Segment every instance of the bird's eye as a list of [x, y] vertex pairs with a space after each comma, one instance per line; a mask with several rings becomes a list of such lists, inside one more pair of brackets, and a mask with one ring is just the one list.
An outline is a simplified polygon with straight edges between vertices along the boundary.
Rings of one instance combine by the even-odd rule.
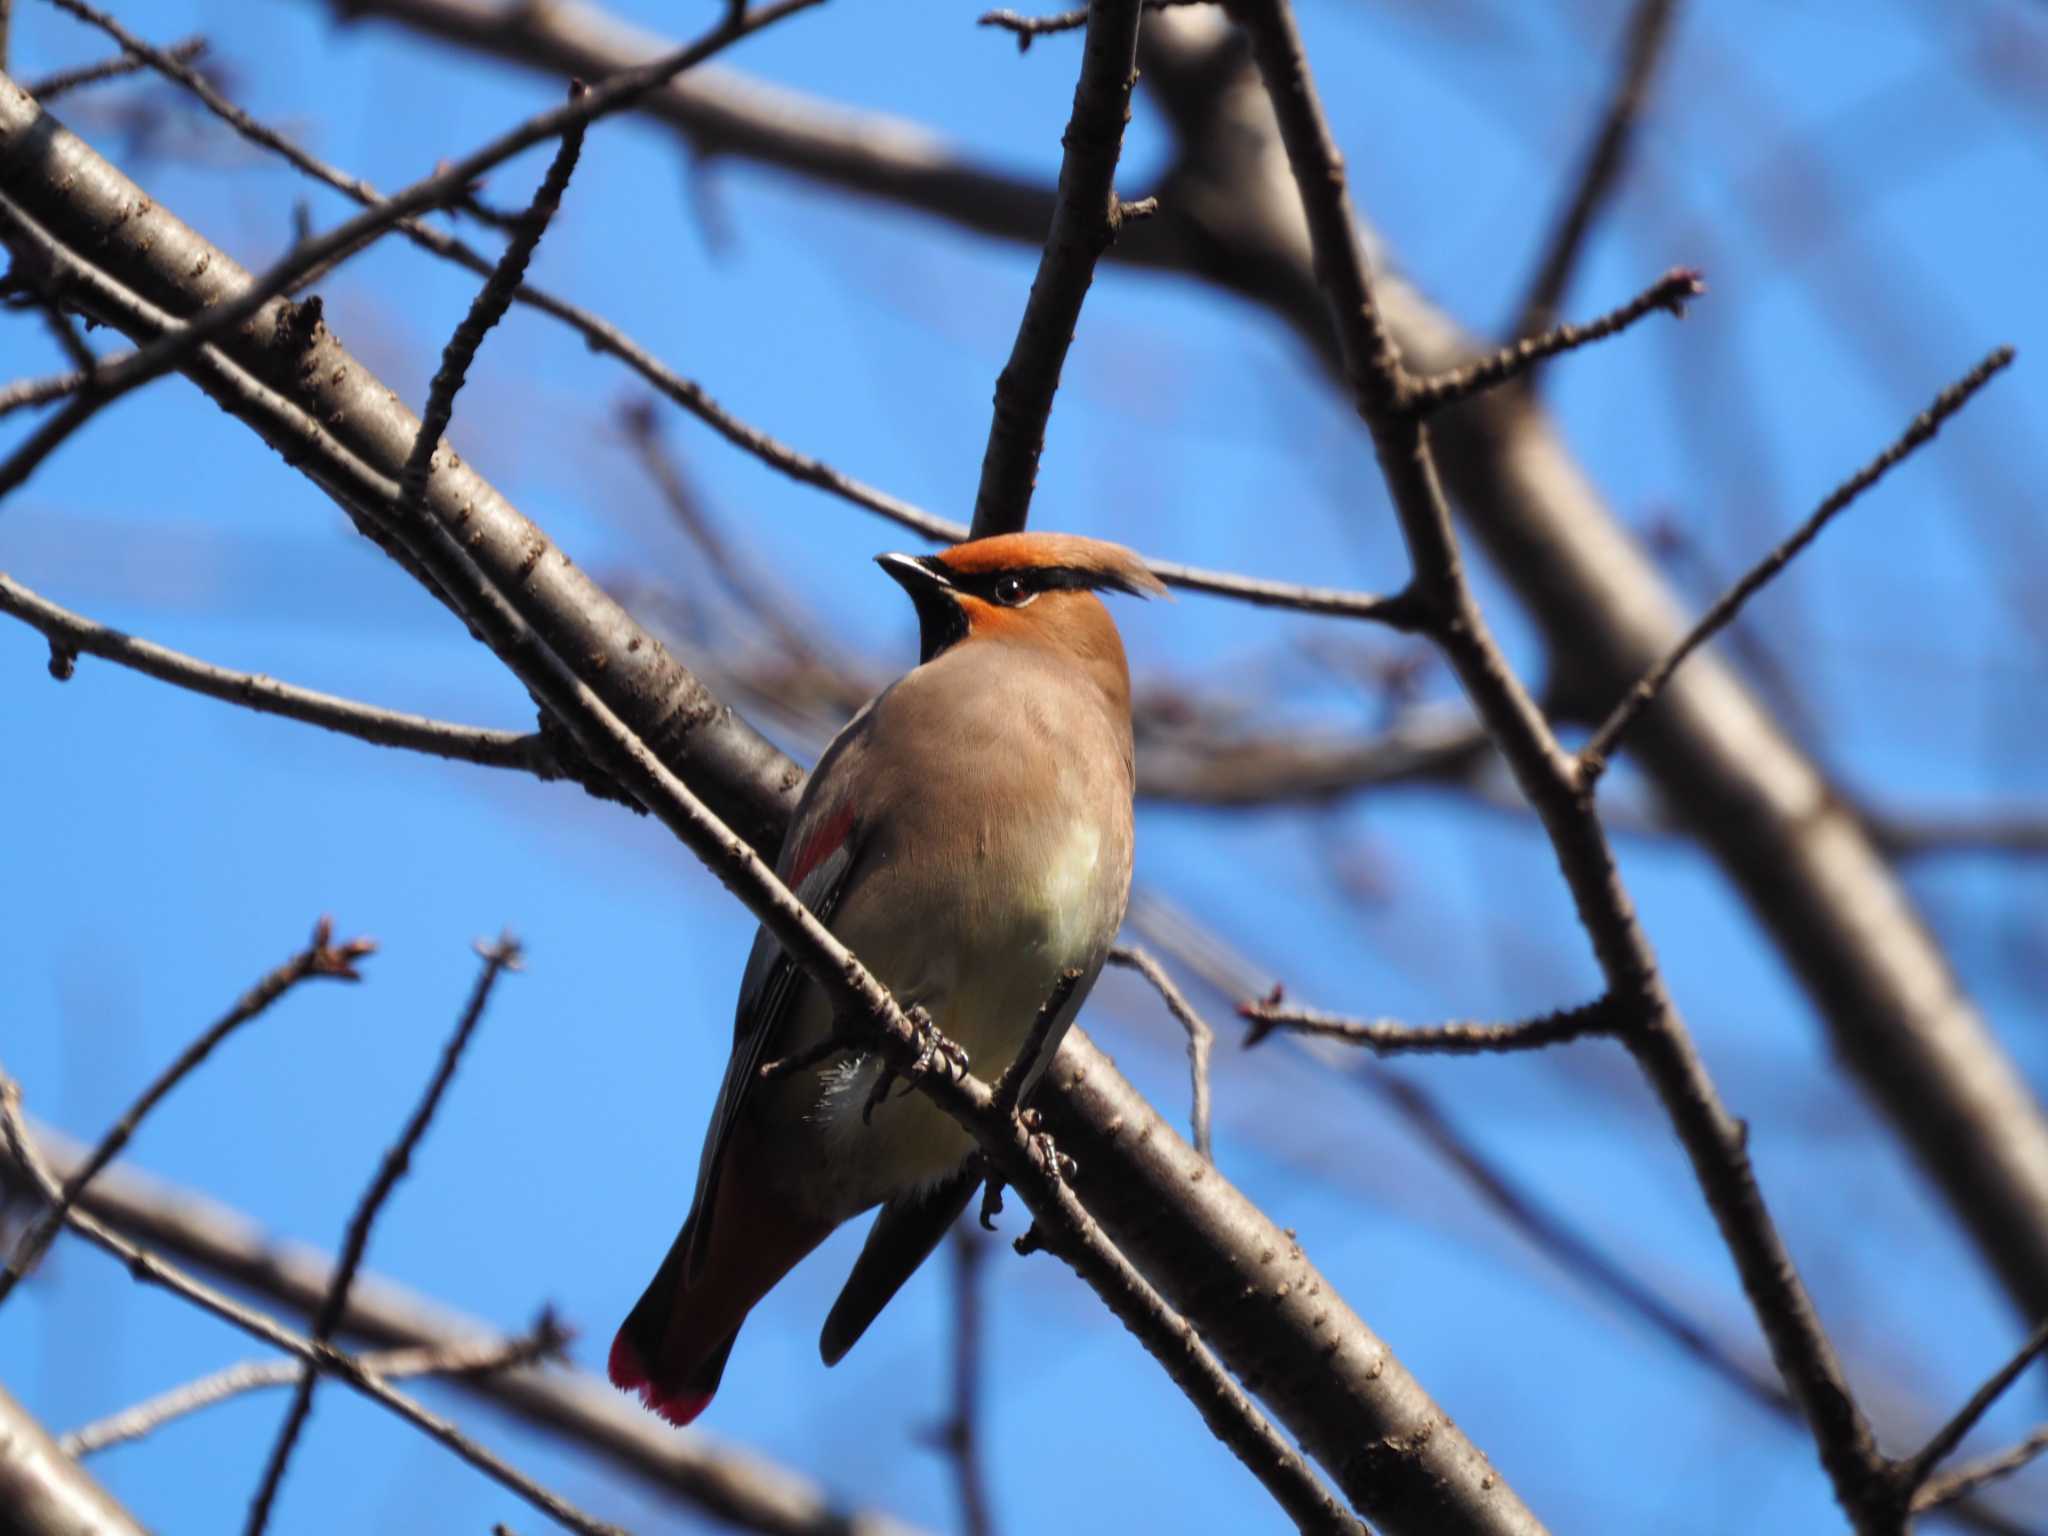
[[1022, 577], [1014, 574], [1007, 574], [998, 578], [993, 587], [993, 594], [998, 602], [1007, 606], [1019, 606], [1030, 596], [1030, 591]]

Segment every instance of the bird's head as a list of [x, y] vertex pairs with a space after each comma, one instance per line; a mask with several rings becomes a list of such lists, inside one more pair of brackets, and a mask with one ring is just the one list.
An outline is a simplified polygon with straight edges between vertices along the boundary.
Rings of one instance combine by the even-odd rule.
[[1070, 654], [1075, 660], [1124, 670], [1122, 646], [1107, 610], [1095, 595], [1100, 590], [1116, 590], [1140, 596], [1165, 594], [1166, 589], [1135, 553], [1121, 545], [1069, 534], [1033, 532], [1000, 535], [969, 541], [926, 557], [891, 552], [875, 559], [910, 595], [921, 625], [921, 661], [928, 662], [959, 644], [993, 641], [1028, 644]]

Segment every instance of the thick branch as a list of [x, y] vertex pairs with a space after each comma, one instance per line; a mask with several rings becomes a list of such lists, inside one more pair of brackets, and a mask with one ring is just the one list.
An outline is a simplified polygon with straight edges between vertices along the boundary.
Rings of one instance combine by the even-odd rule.
[[0, 1385], [0, 1532], [7, 1536], [144, 1536], [143, 1527], [94, 1479], [75, 1462], [5, 1388]]

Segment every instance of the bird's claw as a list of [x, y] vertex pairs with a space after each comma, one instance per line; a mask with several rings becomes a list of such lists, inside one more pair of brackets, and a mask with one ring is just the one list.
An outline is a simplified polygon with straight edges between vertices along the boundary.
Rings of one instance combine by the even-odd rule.
[[1043, 1129], [1041, 1118], [1036, 1110], [1024, 1110], [1020, 1117], [1028, 1134], [1032, 1156], [1049, 1178], [1059, 1182], [1069, 1181], [1078, 1172], [1078, 1165], [1074, 1159], [1059, 1151], [1050, 1133]]
[[[917, 1079], [934, 1070], [942, 1070], [956, 1080], [966, 1075], [969, 1059], [965, 1049], [944, 1035], [922, 1006], [914, 1006], [904, 1015], [915, 1032], [919, 1045], [919, 1054], [903, 1076], [908, 1078], [903, 1090], [908, 1093]], [[870, 1124], [873, 1110], [887, 1099], [900, 1074], [885, 1063], [881, 1068], [863, 1106], [862, 1115], [863, 1125]]]
[[913, 1075], [921, 1075], [932, 1069], [935, 1060], [943, 1060], [948, 1075], [957, 1080], [966, 1074], [970, 1060], [965, 1049], [942, 1033], [923, 1006], [914, 1006], [905, 1014], [919, 1039], [919, 1054], [913, 1067]]

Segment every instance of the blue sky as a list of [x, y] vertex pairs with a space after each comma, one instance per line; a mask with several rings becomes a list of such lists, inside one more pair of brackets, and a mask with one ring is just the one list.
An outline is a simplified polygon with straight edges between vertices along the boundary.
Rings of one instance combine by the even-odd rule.
[[[375, 1270], [510, 1328], [554, 1301], [594, 1366], [686, 1207], [751, 922], [659, 829], [569, 788], [401, 756], [225, 708], [87, 659], [61, 688], [28, 630], [0, 624], [1, 1055], [41, 1118], [92, 1137], [190, 1036], [327, 914], [382, 944], [361, 987], [309, 986], [238, 1037], [145, 1126], [133, 1159], [236, 1205], [282, 1235], [328, 1247], [426, 1076], [474, 976], [471, 941], [509, 927], [527, 944], [370, 1251]], [[1760, 600], [1744, 623], [1806, 745], [1855, 792], [1904, 809], [2036, 804], [2043, 778], [2040, 457], [2046, 11], [2016, 0], [1690, 7], [1631, 176], [1572, 288], [1568, 313], [1605, 310], [1675, 262], [1705, 267], [1711, 293], [1689, 313], [1551, 367], [1544, 390], [1574, 451], [1623, 520], [1682, 540], [1673, 583], [1703, 601], [1996, 342], [2016, 343], [2020, 364]], [[1279, 1043], [1247, 1056], [1224, 1035], [1215, 1070], [1218, 1161], [1307, 1251], [1558, 1531], [1824, 1531], [1840, 1524], [1809, 1448], [1517, 1241], [1344, 1070]], [[600, 126], [534, 267], [769, 432], [931, 510], [963, 517], [1035, 256], [734, 162], [692, 166], [655, 127], [619, 119]], [[223, 664], [481, 725], [525, 726], [531, 710], [503, 669], [244, 429], [176, 379], [121, 402], [0, 508], [0, 568], [59, 602]], [[1683, 845], [1627, 842], [1624, 873], [1824, 1315], [1893, 1450], [1954, 1407], [2021, 1336], [2008, 1306], [1890, 1134], [1842, 1077], [1788, 973], [1708, 861]], [[1048, 441], [1035, 517], [1190, 562], [1383, 590], [1403, 558], [1363, 440], [1295, 344], [1263, 315], [1191, 282], [1106, 269], [1089, 298]], [[1192, 914], [1305, 1002], [1412, 1019], [1514, 1016], [1590, 996], [1596, 976], [1546, 849], [1528, 822], [1415, 790], [1306, 811], [1141, 810], [1139, 885]], [[1511, 315], [1605, 82], [1624, 6], [1305, 0], [1301, 16], [1361, 204], [1426, 291], [1480, 332]], [[988, 1442], [1003, 1528], [1278, 1530], [1278, 1514], [1119, 1326], [1054, 1260], [992, 1253]], [[1486, 1152], [1746, 1354], [1762, 1358], [1746, 1306], [1674, 1141], [1621, 1054], [1596, 1046], [1520, 1059], [1403, 1066]], [[373, 25], [337, 27], [313, 1], [132, 0], [116, 10], [155, 40], [205, 33], [237, 99], [344, 168], [395, 189], [557, 99], [554, 86]], [[946, 1408], [945, 1268], [921, 1276], [839, 1369], [817, 1364], [815, 1333], [859, 1242], [845, 1231], [754, 1315], [704, 1430], [807, 1470], [845, 1498], [953, 1529], [948, 1472], [918, 1437]], [[453, 423], [455, 444], [585, 566], [634, 587], [705, 590], [616, 427], [634, 381], [537, 316], [516, 313], [489, 340]], [[1079, 51], [1070, 38], [1029, 51], [949, 17], [837, 1], [735, 49], [729, 64], [807, 93], [926, 122], [978, 161], [1050, 179]], [[243, 1340], [68, 1245], [0, 1315], [0, 1378], [53, 1427], [70, 1427], [250, 1352]], [[907, 536], [770, 472], [668, 408], [660, 425], [720, 526], [774, 574], [820, 642], [885, 676], [914, 657], [913, 618], [867, 557]], [[1258, 719], [1321, 732], [1370, 730], [1382, 705], [1328, 668], [1331, 650], [1390, 652], [1386, 637], [1192, 597], [1117, 610], [1141, 681], [1255, 700]], [[539, 1517], [378, 1410], [323, 1390], [273, 1529], [536, 1529]], [[203, 120], [174, 109], [149, 143], [130, 108], [176, 101], [147, 83], [75, 97], [59, 115], [245, 265], [275, 258], [302, 196], [323, 226], [347, 211]], [[2048, 1090], [2039, 866], [1955, 856], [1907, 872], [1970, 991], [2037, 1090]], [[272, 1396], [216, 1409], [94, 1464], [154, 1529], [238, 1524], [283, 1402]], [[475, 280], [387, 242], [324, 284], [329, 321], [358, 356], [415, 406]], [[577, 1502], [641, 1531], [696, 1530], [702, 1521], [431, 1387], [424, 1393]], [[1128, 977], [1107, 978], [1086, 1022], [1154, 1101], [1180, 1115], [1187, 1092], [1177, 1030]], [[103, 44], [52, 8], [20, 0], [13, 49], [20, 78], [102, 55]], [[1146, 192], [1169, 147], [1142, 94], [1119, 187]], [[717, 7], [623, 0], [614, 9], [667, 36], [696, 31]], [[7, 377], [59, 365], [38, 327], [0, 328]], [[2022, 1384], [1972, 1447], [2001, 1444], [2041, 1417], [2041, 1389]], [[1525, 667], [1541, 653], [1489, 573], [1490, 612]], [[497, 203], [524, 203], [545, 151], [491, 178]]]

